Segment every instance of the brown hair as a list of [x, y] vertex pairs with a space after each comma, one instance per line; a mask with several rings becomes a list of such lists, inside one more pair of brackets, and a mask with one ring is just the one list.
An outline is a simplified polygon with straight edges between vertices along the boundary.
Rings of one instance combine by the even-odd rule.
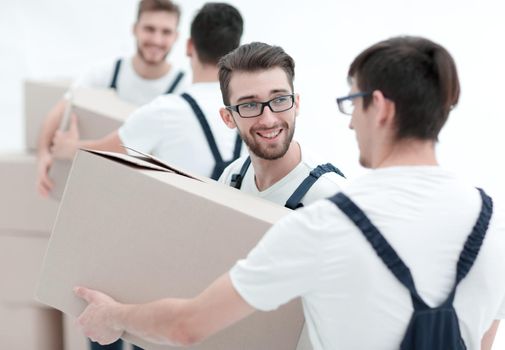
[[286, 74], [291, 88], [293, 91], [293, 86], [295, 62], [280, 46], [273, 46], [259, 42], [251, 42], [253, 43], [242, 45], [222, 58], [218, 63], [219, 71], [219, 78], [223, 101], [225, 105], [230, 105], [228, 88], [233, 71], [238, 71], [253, 72], [278, 67], [282, 68]]
[[143, 12], [154, 12], [163, 11], [173, 13], [177, 16], [177, 20], [179, 20], [181, 14], [179, 6], [174, 3], [170, 0], [141, 0], [138, 6], [137, 21], [139, 20]]
[[[412, 138], [427, 140], [437, 140], [439, 132], [447, 120], [449, 112], [458, 103], [460, 88], [455, 62], [447, 50], [441, 46], [425, 38], [404, 36], [392, 38], [378, 43], [370, 47], [357, 56], [350, 66], [348, 73], [349, 78], [356, 79], [357, 87], [364, 92], [381, 91], [385, 97], [395, 103], [395, 111], [396, 135], [397, 139]], [[371, 96], [365, 96], [362, 104], [366, 110], [371, 102]]]

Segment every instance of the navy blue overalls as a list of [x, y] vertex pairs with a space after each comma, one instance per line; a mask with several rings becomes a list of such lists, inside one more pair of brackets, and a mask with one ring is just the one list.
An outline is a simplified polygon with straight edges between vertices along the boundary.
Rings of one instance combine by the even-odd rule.
[[212, 133], [209, 125], [203, 112], [193, 97], [186, 93], [182, 93], [181, 97], [188, 102], [192, 109], [201, 126], [206, 138], [208, 144], [212, 153], [215, 163], [214, 168], [210, 177], [215, 180], [219, 179], [220, 176], [225, 168], [232, 162], [240, 157], [241, 150], [242, 146], [242, 141], [239, 134], [237, 133], [234, 149], [233, 156], [232, 160], [224, 161], [220, 153], [218, 148], [214, 137]]
[[[294, 210], [303, 207], [302, 199], [319, 178], [322, 175], [329, 172], [333, 172], [345, 178], [344, 174], [340, 170], [330, 163], [319, 165], [315, 168], [309, 174], [288, 199], [284, 205], [286, 208]], [[239, 173], [232, 175], [230, 186], [239, 189], [241, 188], [244, 177], [251, 163], [250, 157], [248, 157], [243, 164]]]
[[484, 191], [479, 189], [482, 205], [479, 217], [465, 243], [457, 264], [457, 272], [454, 285], [446, 300], [438, 307], [431, 308], [422, 300], [417, 291], [410, 271], [391, 246], [359, 207], [343, 193], [338, 193], [330, 199], [359, 229], [386, 266], [403, 285], [409, 290], [413, 305], [414, 311], [403, 339], [400, 346], [401, 350], [460, 350], [467, 349], [461, 335], [457, 315], [453, 306], [453, 302], [457, 286], [470, 270], [478, 254], [486, 234], [493, 209], [492, 199], [486, 195]]
[[[117, 90], [117, 81], [122, 62], [122, 59], [118, 59], [115, 64], [115, 66], [112, 79], [109, 85], [109, 89], [110, 88]], [[173, 93], [173, 92], [176, 88], [184, 76], [184, 72], [180, 71], [177, 75], [174, 80], [170, 85], [165, 94]]]

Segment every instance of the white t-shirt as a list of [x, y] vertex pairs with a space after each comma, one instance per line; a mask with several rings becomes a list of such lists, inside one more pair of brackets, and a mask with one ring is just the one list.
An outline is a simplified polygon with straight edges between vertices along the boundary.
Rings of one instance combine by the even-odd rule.
[[[158, 97], [150, 103], [138, 109], [130, 116], [119, 130], [119, 136], [124, 145], [155, 156], [171, 165], [187, 170], [195, 174], [209, 177], [214, 169], [215, 162], [211, 151], [202, 128], [188, 102], [177, 94], [169, 94]], [[227, 127], [220, 117], [219, 110], [222, 106], [222, 99], [218, 81], [208, 83], [197, 83], [190, 86], [185, 92], [193, 97], [203, 112], [210, 127], [223, 160], [229, 160], [233, 158], [233, 152], [237, 135], [236, 131]]]
[[[133, 67], [133, 57], [123, 58], [116, 82], [118, 96], [123, 100], [139, 106], [147, 103], [159, 96], [166, 93], [175, 80], [181, 69], [177, 67], [173, 66], [165, 76], [157, 79], [147, 79], [143, 78], [137, 74]], [[74, 82], [73, 87], [77, 87], [82, 86], [96, 88], [109, 88], [113, 78], [116, 60], [112, 60], [98, 65], [80, 77]], [[183, 91], [188, 87], [188, 75], [186, 72], [183, 78], [179, 83], [174, 91], [176, 93]]]
[[[270, 230], [245, 259], [238, 262], [230, 271], [232, 282], [239, 294], [253, 307], [260, 310], [271, 310], [301, 295], [313, 349], [366, 349], [387, 350], [398, 349], [413, 311], [410, 294], [386, 267], [354, 224], [330, 201], [324, 200], [296, 211], [284, 218]], [[437, 307], [446, 299], [455, 280], [456, 264], [465, 241], [476, 221], [481, 207], [481, 199], [476, 189], [460, 181], [452, 174], [438, 167], [418, 166], [386, 168], [375, 170], [347, 185], [344, 191], [365, 213], [376, 226], [410, 269], [418, 291], [428, 305]], [[485, 240], [473, 267], [457, 289], [454, 304], [459, 320], [462, 336], [468, 349], [480, 349], [481, 338], [493, 320], [505, 318], [505, 222], [502, 211], [496, 204]]]
[[[315, 168], [322, 163], [317, 162], [310, 156], [301, 151], [301, 162], [289, 173], [284, 177], [273, 185], [263, 191], [259, 191], [256, 185], [254, 169], [251, 163], [242, 182], [241, 191], [284, 206], [289, 198], [310, 173]], [[333, 172], [329, 172], [322, 175], [314, 184], [302, 199], [302, 204], [305, 206], [321, 199], [329, 197], [340, 191], [346, 180], [341, 176]], [[219, 180], [219, 182], [229, 185], [231, 181], [232, 175], [240, 173], [242, 166], [247, 158], [247, 156], [243, 156], [232, 163], [225, 169]]]

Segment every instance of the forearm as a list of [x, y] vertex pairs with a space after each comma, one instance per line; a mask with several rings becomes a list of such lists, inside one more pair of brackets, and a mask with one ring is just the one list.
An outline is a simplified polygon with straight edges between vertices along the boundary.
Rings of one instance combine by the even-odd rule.
[[60, 100], [51, 110], [46, 116], [42, 125], [41, 130], [39, 137], [37, 149], [39, 154], [46, 154], [50, 153], [50, 149], [52, 142], [53, 137], [60, 124], [62, 116], [65, 106], [65, 100]]
[[177, 299], [162, 299], [151, 303], [135, 305], [122, 305], [113, 311], [112, 319], [115, 319], [115, 326], [119, 329], [153, 343], [175, 346], [187, 346], [195, 343], [201, 341], [194, 333], [194, 327], [191, 326], [190, 306], [191, 300]]
[[243, 300], [233, 287], [227, 272], [215, 281], [197, 297], [192, 299], [163, 299], [151, 303], [139, 305], [121, 305], [116, 312], [117, 325], [120, 329], [148, 340], [152, 342], [166, 344], [174, 346], [188, 346], [202, 341], [208, 337], [227, 327], [254, 312], [254, 309]]
[[491, 350], [497, 331], [500, 322], [499, 320], [495, 320], [492, 324], [490, 328], [486, 332], [483, 337], [481, 343], [481, 350]]
[[126, 153], [126, 151], [122, 144], [117, 131], [115, 131], [100, 139], [94, 140], [79, 140], [76, 148], [83, 149], [90, 149], [102, 151], [107, 151], [121, 153]]

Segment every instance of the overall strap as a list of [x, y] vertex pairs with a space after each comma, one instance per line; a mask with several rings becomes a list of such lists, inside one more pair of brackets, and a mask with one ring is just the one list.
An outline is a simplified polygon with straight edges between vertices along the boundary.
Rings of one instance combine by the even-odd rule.
[[173, 93], [176, 88], [184, 76], [184, 72], [180, 71], [179, 72], [174, 80], [166, 92], [166, 94], [168, 94]]
[[237, 189], [241, 189], [242, 182], [249, 167], [251, 163], [251, 161], [250, 157], [247, 157], [241, 168], [239, 173], [237, 174], [233, 174], [231, 178], [230, 186], [231, 186]]
[[400, 258], [396, 252], [360, 208], [350, 199], [341, 192], [330, 198], [330, 199], [358, 228], [363, 234], [379, 257], [393, 274], [409, 291], [415, 308], [429, 308], [421, 298], [417, 292], [413, 278], [409, 269]]
[[110, 88], [116, 90], [117, 88], [117, 81], [121, 65], [122, 61], [122, 59], [118, 59], [115, 64], [115, 66], [112, 79], [110, 84], [109, 87]]
[[239, 158], [241, 153], [242, 147], [242, 138], [241, 138], [239, 133], [237, 132], [234, 149], [233, 156], [233, 160], [235, 160]]
[[482, 189], [478, 188], [482, 202], [481, 210], [478, 219], [466, 241], [463, 249], [460, 255], [457, 265], [457, 270], [456, 285], [466, 276], [473, 265], [479, 252], [486, 234], [493, 211], [493, 204], [492, 200]]
[[465, 242], [463, 249], [460, 254], [457, 264], [456, 280], [452, 290], [445, 302], [442, 305], [452, 304], [455, 296], [456, 287], [467, 275], [474, 263], [479, 252], [488, 229], [493, 210], [493, 204], [492, 200], [482, 189], [478, 188], [482, 203], [479, 216], [471, 232]]
[[301, 201], [306, 194], [319, 178], [321, 176], [326, 173], [330, 172], [334, 172], [341, 176], [345, 178], [344, 174], [340, 170], [330, 163], [319, 165], [310, 172], [310, 173], [304, 180], [297, 188], [294, 192], [288, 199], [285, 205], [285, 207], [293, 210], [303, 206]]
[[[365, 236], [376, 252], [388, 268], [403, 285], [410, 291], [415, 309], [424, 308], [429, 308], [421, 298], [417, 292], [412, 276], [408, 268], [378, 230], [366, 216], [358, 206], [342, 193], [339, 193], [330, 199], [339, 209], [350, 218]], [[452, 304], [455, 294], [456, 288], [459, 283], [467, 274], [473, 265], [481, 247], [487, 231], [492, 214], [493, 208], [492, 200], [482, 189], [478, 189], [481, 197], [482, 203], [481, 210], [478, 219], [466, 241], [463, 249], [458, 260], [456, 280], [451, 292], [446, 300], [442, 305], [447, 305]]]
[[180, 96], [188, 102], [191, 107], [201, 126], [204, 133], [213, 156], [216, 163], [224, 162], [219, 151], [214, 137], [212, 133], [209, 125], [205, 117], [203, 112], [194, 99], [188, 93], [184, 93]]

